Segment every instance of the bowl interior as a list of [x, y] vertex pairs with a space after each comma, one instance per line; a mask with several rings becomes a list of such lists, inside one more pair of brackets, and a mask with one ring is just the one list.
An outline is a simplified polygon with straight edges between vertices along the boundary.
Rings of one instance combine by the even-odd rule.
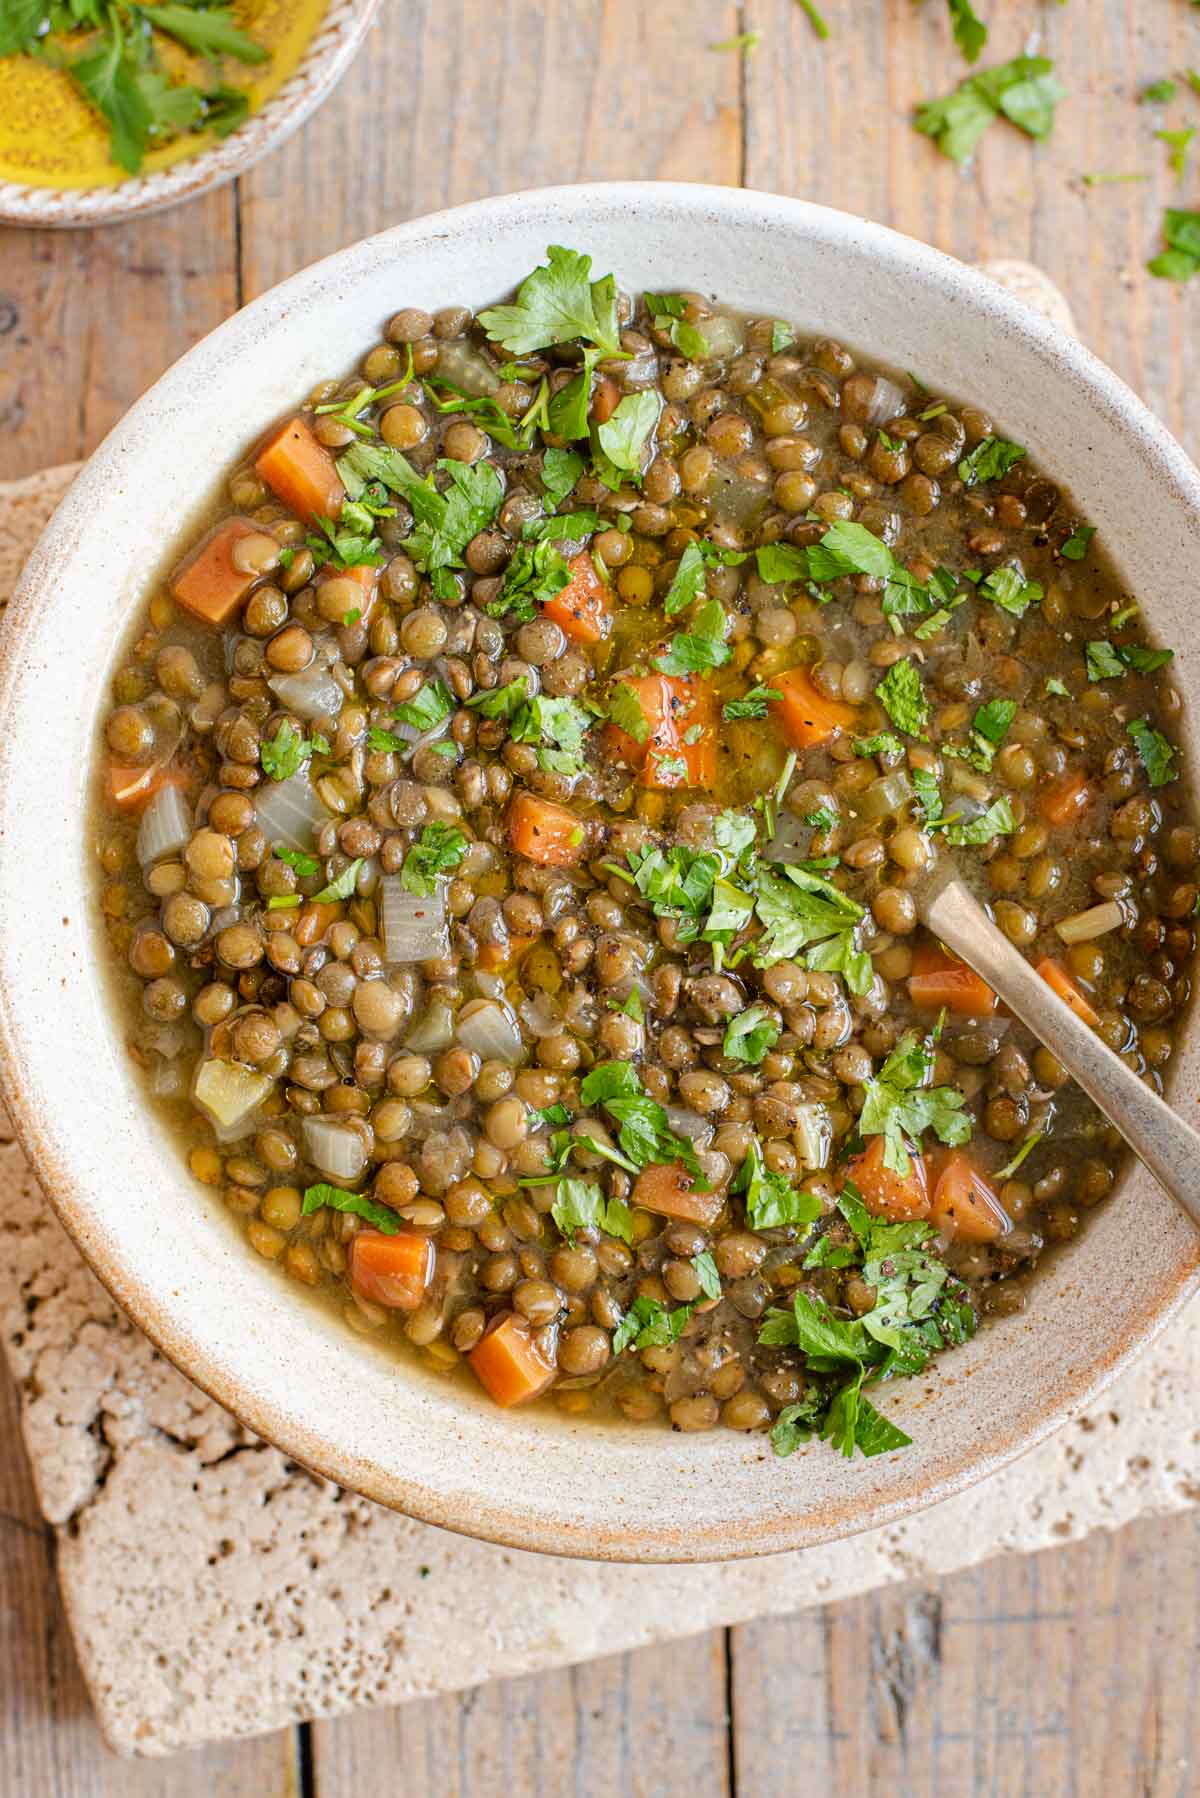
[[[0, 682], [0, 1066], [22, 1138], [68, 1228], [120, 1302], [186, 1372], [259, 1431], [314, 1468], [424, 1519], [519, 1546], [622, 1559], [703, 1559], [794, 1548], [880, 1523], [946, 1494], [1033, 1444], [1137, 1349], [1196, 1282], [1197, 1242], [1145, 1172], [1135, 1167], [1083, 1236], [1034, 1284], [1026, 1312], [985, 1331], [926, 1378], [889, 1389], [886, 1407], [915, 1440], [911, 1449], [870, 1462], [845, 1463], [820, 1444], [779, 1463], [763, 1438], [580, 1427], [555, 1414], [503, 1414], [376, 1354], [247, 1251], [147, 1109], [120, 1040], [93, 923], [95, 882], [86, 805], [96, 721], [117, 647], [170, 545], [258, 432], [321, 378], [349, 367], [401, 305], [481, 304], [503, 295], [558, 241], [586, 250], [627, 289], [691, 287], [834, 337], [987, 408], [1095, 520], [1157, 637], [1177, 647], [1176, 681], [1200, 699], [1200, 640], [1184, 626], [1200, 583], [1200, 479], [1174, 443], [1108, 370], [981, 277], [884, 229], [796, 201], [708, 188], [625, 185], [552, 190], [487, 202], [400, 227], [315, 266], [252, 305], [195, 348], [130, 413], [88, 464], [35, 552], [8, 620]], [[1199, 1046], [1188, 1032], [1173, 1074], [1176, 1103], [1195, 1091]], [[1189, 759], [1195, 745], [1193, 706], [1177, 732]]]

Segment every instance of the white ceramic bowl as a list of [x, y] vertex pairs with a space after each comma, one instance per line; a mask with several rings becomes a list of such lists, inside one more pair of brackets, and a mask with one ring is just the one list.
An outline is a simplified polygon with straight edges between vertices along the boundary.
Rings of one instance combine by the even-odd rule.
[[246, 172], [257, 161], [284, 142], [329, 96], [359, 50], [380, 0], [332, 0], [293, 75], [231, 135], [159, 171], [130, 177], [113, 185], [84, 190], [68, 190], [0, 180], [0, 224], [55, 228], [96, 226], [150, 213], [198, 196]]
[[[1190, 765], [1200, 713], [1200, 637], [1191, 621], [1200, 581], [1200, 475], [1132, 393], [1090, 355], [979, 275], [915, 242], [831, 210], [746, 191], [635, 184], [556, 189], [496, 199], [404, 225], [317, 264], [254, 303], [201, 342], [138, 403], [88, 463], [39, 544], [9, 614], [0, 680], [0, 1066], [20, 1135], [66, 1227], [119, 1302], [187, 1374], [264, 1436], [338, 1482], [435, 1523], [507, 1543], [585, 1556], [645, 1560], [739, 1556], [812, 1544], [897, 1518], [997, 1468], [1055, 1428], [1153, 1335], [1197, 1282], [1197, 1237], [1140, 1169], [1133, 1169], [1081, 1238], [1033, 1283], [1028, 1309], [942, 1359], [929, 1377], [888, 1388], [887, 1409], [915, 1440], [906, 1452], [847, 1463], [819, 1444], [778, 1462], [763, 1437], [579, 1426], [550, 1411], [505, 1413], [367, 1348], [244, 1247], [214, 1194], [196, 1186], [146, 1103], [110, 1007], [94, 913], [96, 879], [84, 800], [107, 678], [164, 551], [263, 427], [326, 375], [349, 368], [399, 306], [489, 302], [509, 291], [555, 241], [585, 249], [626, 288], [693, 287], [834, 337], [916, 372], [935, 389], [976, 401], [1075, 495], [1145, 605], [1151, 629], [1178, 649], [1174, 673], [1192, 701], [1178, 734]], [[1189, 1031], [1173, 1072], [1177, 1102], [1196, 1096], [1198, 1043]]]

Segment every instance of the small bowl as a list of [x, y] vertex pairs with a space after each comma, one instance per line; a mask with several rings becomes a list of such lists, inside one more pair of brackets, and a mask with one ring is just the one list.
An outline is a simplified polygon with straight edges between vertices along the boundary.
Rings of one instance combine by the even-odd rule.
[[[197, 345], [142, 398], [89, 461], [38, 544], [8, 615], [0, 658], [0, 1073], [21, 1139], [64, 1225], [119, 1303], [181, 1369], [257, 1433], [340, 1484], [436, 1524], [518, 1547], [630, 1561], [705, 1560], [794, 1549], [892, 1522], [997, 1469], [1045, 1436], [1094, 1395], [1163, 1325], [1198, 1283], [1200, 1239], [1141, 1167], [1132, 1164], [1110, 1199], [1030, 1287], [1027, 1309], [938, 1360], [928, 1375], [888, 1387], [887, 1412], [914, 1440], [907, 1450], [851, 1463], [816, 1442], [781, 1462], [763, 1437], [584, 1425], [552, 1409], [510, 1412], [373, 1349], [248, 1250], [216, 1193], [196, 1186], [127, 1059], [97, 924], [99, 874], [87, 802], [100, 712], [129, 629], [181, 531], [264, 427], [324, 378], [364, 355], [399, 306], [481, 305], [506, 294], [557, 242], [586, 250], [627, 289], [696, 288], [912, 369], [934, 389], [983, 406], [1095, 520], [1157, 637], [1177, 646], [1172, 678], [1188, 702], [1176, 731], [1190, 767], [1200, 744], [1200, 636], [1192, 623], [1200, 576], [1200, 474], [1138, 399], [1087, 351], [976, 272], [918, 243], [836, 211], [760, 193], [677, 185], [612, 184], [515, 194], [402, 225], [315, 265], [254, 302]], [[1200, 1091], [1200, 1037], [1186, 1027], [1172, 1068], [1176, 1099]]]
[[283, 142], [310, 117], [329, 96], [361, 46], [381, 0], [332, 0], [293, 75], [229, 137], [160, 170], [99, 188], [70, 190], [0, 181], [0, 224], [56, 229], [97, 226], [151, 213], [200, 195], [240, 175]]

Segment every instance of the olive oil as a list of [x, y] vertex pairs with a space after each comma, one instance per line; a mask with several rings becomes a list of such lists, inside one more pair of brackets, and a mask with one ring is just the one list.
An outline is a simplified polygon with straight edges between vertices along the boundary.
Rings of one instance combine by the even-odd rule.
[[[65, 190], [81, 190], [114, 184], [130, 178], [111, 158], [109, 127], [78, 90], [67, 73], [23, 54], [0, 58], [0, 181]], [[234, 0], [235, 21], [270, 53], [270, 60], [250, 67], [227, 57], [221, 65], [221, 81], [247, 92], [254, 112], [296, 71], [326, 9], [326, 0]], [[151, 174], [211, 146], [219, 140], [210, 134], [193, 131], [147, 152], [141, 172]], [[163, 66], [178, 80], [203, 81], [211, 66], [162, 36], [157, 42]], [[87, 34], [77, 34], [80, 50], [87, 42]]]

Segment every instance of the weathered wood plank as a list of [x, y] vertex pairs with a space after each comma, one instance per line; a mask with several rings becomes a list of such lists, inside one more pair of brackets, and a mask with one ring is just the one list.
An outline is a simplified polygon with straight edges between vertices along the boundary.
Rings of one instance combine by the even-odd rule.
[[317, 1798], [356, 1798], [372, 1789], [381, 1767], [395, 1769], [398, 1791], [405, 1794], [437, 1791], [440, 1798], [482, 1798], [502, 1787], [538, 1798], [661, 1798], [662, 1793], [686, 1793], [691, 1798], [732, 1798], [727, 1753], [725, 1634], [716, 1631], [673, 1645], [612, 1657], [579, 1667], [477, 1688], [455, 1697], [421, 1702], [314, 1727], [313, 1735]]
[[87, 454], [160, 372], [237, 306], [235, 191], [230, 186], [151, 219], [92, 231], [59, 232], [4, 230], [0, 250], [0, 479], [15, 478]]
[[1099, 1791], [1164, 1798], [1196, 1789], [1199, 1753], [1196, 1668], [1200, 1639], [1194, 1596], [1200, 1571], [1200, 1518], [1187, 1514], [1164, 1523], [1152, 1520], [1031, 1557], [1008, 1557], [935, 1583], [874, 1594], [799, 1617], [747, 1625], [732, 1631], [732, 1726], [737, 1798], [763, 1798], [780, 1789], [781, 1768], [803, 1766], [812, 1798], [848, 1791], [861, 1798], [957, 1798], [984, 1793], [1002, 1798], [1087, 1798]]

